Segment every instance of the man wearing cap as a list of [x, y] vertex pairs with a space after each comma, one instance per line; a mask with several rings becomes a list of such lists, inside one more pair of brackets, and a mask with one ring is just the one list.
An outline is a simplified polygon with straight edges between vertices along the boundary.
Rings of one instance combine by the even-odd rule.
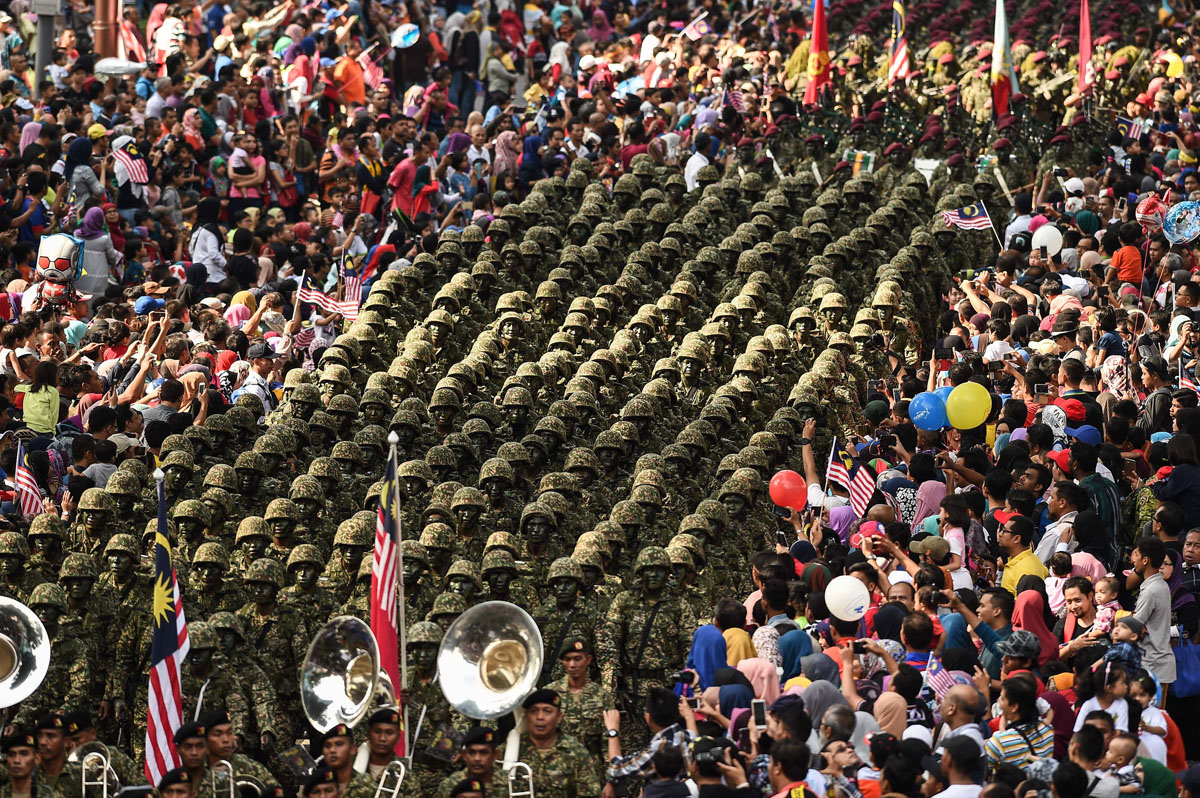
[[201, 777], [206, 773], [208, 761], [208, 752], [206, 739], [207, 727], [196, 721], [185, 722], [176, 732], [174, 738], [176, 749], [180, 757], [181, 765], [189, 774], [193, 785], [199, 785]]
[[476, 726], [464, 735], [458, 755], [458, 760], [465, 766], [442, 780], [437, 789], [436, 798], [450, 798], [455, 788], [465, 780], [472, 780], [481, 785], [490, 798], [508, 798], [508, 777], [498, 757], [499, 741], [495, 730], [486, 726]]
[[63, 792], [74, 792], [67, 789], [65, 767], [67, 754], [65, 720], [62, 713], [50, 712], [40, 716], [35, 725], [35, 734], [37, 741], [39, 761], [39, 768], [43, 777], [49, 785]]
[[212, 793], [210, 771], [217, 762], [224, 760], [230, 763], [235, 781], [243, 777], [250, 777], [261, 783], [268, 791], [280, 787], [278, 780], [262, 764], [236, 751], [237, 741], [229, 715], [224, 712], [204, 712], [198, 719], [199, 726], [203, 728], [207, 755], [206, 770], [195, 783], [198, 798], [215, 798]]
[[358, 795], [365, 794], [373, 795], [380, 778], [389, 764], [400, 759], [395, 753], [395, 748], [399, 739], [401, 718], [398, 710], [393, 707], [382, 707], [371, 714], [366, 721], [367, 729], [367, 740], [358, 747], [354, 763], [355, 776], [346, 790], [346, 794], [354, 793]]
[[263, 341], [250, 346], [245, 358], [250, 362], [251, 367], [242, 386], [242, 390], [257, 397], [263, 404], [263, 414], [270, 414], [276, 403], [275, 396], [270, 385], [270, 378], [274, 370], [274, 360], [278, 356], [267, 341]]
[[[517, 759], [526, 763], [532, 771], [533, 791], [537, 798], [572, 798], [576, 796], [595, 796], [601, 793], [601, 785], [591, 758], [581, 743], [573, 737], [561, 731], [559, 727], [562, 719], [561, 700], [557, 692], [542, 687], [530, 694], [523, 702], [525, 730], [519, 736], [519, 749]], [[502, 759], [509, 743], [505, 742], [500, 753]]]
[[603, 764], [606, 742], [603, 712], [615, 706], [613, 698], [605, 692], [602, 686], [589, 678], [589, 670], [593, 661], [593, 650], [587, 639], [581, 636], [566, 638], [557, 653], [566, 675], [546, 686], [560, 695], [563, 716], [562, 729], [581, 742], [593, 757], [597, 765]]
[[355, 748], [353, 741], [353, 732], [347, 724], [337, 724], [326, 732], [322, 737], [319, 749], [325, 766], [333, 772], [335, 777], [334, 782], [340, 797], [356, 775], [354, 770]]
[[185, 768], [181, 767], [170, 770], [164, 774], [158, 785], [158, 793], [161, 798], [193, 798], [193, 784], [191, 775]]
[[338, 798], [339, 794], [336, 772], [332, 769], [327, 767], [318, 767], [308, 776], [303, 785], [303, 795], [307, 798]]
[[4, 760], [8, 773], [8, 778], [0, 787], [0, 798], [26, 797], [31, 798], [62, 798], [62, 793], [48, 783], [38, 767], [39, 761], [38, 746], [34, 733], [18, 726], [14, 732], [0, 739], [0, 750], [4, 755]]

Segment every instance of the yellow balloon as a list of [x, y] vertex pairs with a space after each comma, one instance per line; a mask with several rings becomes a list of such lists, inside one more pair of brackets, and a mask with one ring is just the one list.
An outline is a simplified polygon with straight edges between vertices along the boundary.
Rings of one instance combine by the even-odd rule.
[[946, 401], [947, 417], [952, 427], [961, 430], [973, 429], [983, 424], [991, 412], [992, 404], [991, 396], [987, 389], [975, 382], [968, 382], [956, 387], [950, 394]]

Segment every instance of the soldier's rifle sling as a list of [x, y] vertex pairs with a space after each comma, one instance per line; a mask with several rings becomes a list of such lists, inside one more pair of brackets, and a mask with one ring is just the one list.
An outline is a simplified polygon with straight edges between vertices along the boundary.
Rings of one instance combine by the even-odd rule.
[[544, 679], [552, 671], [553, 663], [557, 661], [558, 653], [565, 639], [566, 634], [570, 627], [578, 610], [578, 602], [571, 610], [559, 631], [553, 648], [549, 650], [548, 655], [544, 659], [542, 674]]
[[664, 599], [661, 599], [651, 607], [651, 611], [641, 637], [637, 651], [634, 658], [633, 667], [633, 674], [634, 696], [637, 697], [641, 695], [640, 690], [640, 667], [653, 625], [654, 621], [662, 606]]

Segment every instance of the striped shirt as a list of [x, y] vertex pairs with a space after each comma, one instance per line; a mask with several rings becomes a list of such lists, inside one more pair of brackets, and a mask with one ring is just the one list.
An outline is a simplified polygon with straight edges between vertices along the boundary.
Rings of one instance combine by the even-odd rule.
[[1029, 761], [1052, 756], [1054, 743], [1053, 729], [1045, 723], [1039, 721], [1034, 724], [1008, 728], [997, 732], [988, 739], [984, 747], [990, 774], [999, 766], [1006, 763], [1022, 767]]

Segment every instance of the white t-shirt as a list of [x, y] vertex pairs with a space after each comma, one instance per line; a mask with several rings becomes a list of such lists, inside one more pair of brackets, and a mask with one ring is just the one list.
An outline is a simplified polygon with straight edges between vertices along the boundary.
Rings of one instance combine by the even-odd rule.
[[[1145, 748], [1147, 756], [1165, 765], [1167, 756], [1167, 748], [1163, 737], [1147, 731], [1139, 731], [1140, 744]], [[1147, 725], [1163, 729], [1167, 729], [1167, 722], [1165, 714], [1157, 707], [1150, 705], [1141, 711], [1141, 721]]]
[[945, 529], [944, 537], [949, 545], [951, 554], [960, 557], [961, 567], [950, 572], [953, 589], [969, 589], [973, 587], [973, 581], [966, 565], [966, 556], [965, 535], [961, 528], [954, 527]]
[[1107, 709], [1101, 706], [1097, 698], [1093, 697], [1085, 701], [1077, 713], [1074, 731], [1079, 731], [1084, 724], [1084, 720], [1089, 713], [1096, 710], [1106, 711], [1113, 719], [1114, 727], [1117, 731], [1128, 731], [1129, 714], [1127, 701], [1123, 698], [1116, 699]]
[[982, 789], [982, 785], [971, 784], [961, 785], [949, 785], [946, 790], [936, 794], [933, 798], [977, 798]]

